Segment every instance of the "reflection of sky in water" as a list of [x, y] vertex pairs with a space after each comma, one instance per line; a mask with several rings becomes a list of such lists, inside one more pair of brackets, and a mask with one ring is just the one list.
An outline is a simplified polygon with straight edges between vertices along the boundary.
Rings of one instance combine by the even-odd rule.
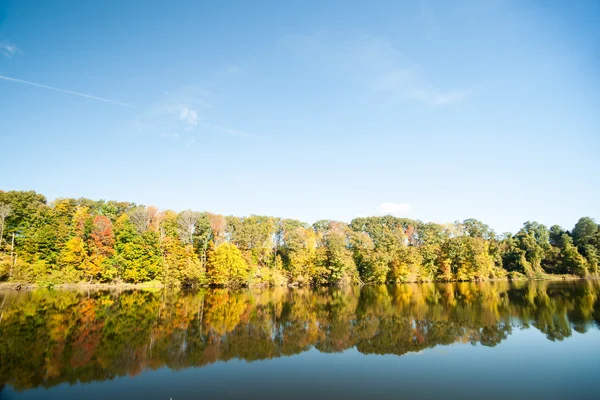
[[50, 390], [39, 389], [23, 392], [17, 396], [10, 390], [6, 391], [7, 398], [39, 399], [44, 398], [69, 399], [115, 399], [124, 398], [167, 399], [237, 398], [290, 399], [325, 398], [340, 399], [398, 398], [503, 399], [555, 399], [594, 398], [600, 388], [596, 374], [600, 369], [600, 332], [594, 330], [582, 335], [576, 333], [570, 338], [561, 342], [548, 341], [538, 330], [514, 330], [512, 335], [496, 347], [475, 346], [458, 344], [430, 349], [401, 356], [389, 355], [363, 355], [353, 348], [340, 353], [321, 353], [314, 349], [294, 356], [248, 363], [238, 360], [217, 363], [200, 368], [190, 368], [174, 371], [165, 368], [155, 371], [147, 371], [133, 378], [126, 377], [104, 382], [70, 386], [63, 384]]
[[[532, 290], [508, 294], [512, 307], [507, 307], [507, 299], [497, 301], [496, 324], [510, 323], [512, 330], [494, 346], [470, 345], [468, 338], [461, 336], [451, 344], [436, 344], [435, 332], [424, 330], [424, 347], [399, 356], [394, 354], [363, 354], [354, 344], [340, 352], [322, 352], [311, 346], [290, 356], [281, 354], [274, 358], [248, 362], [237, 358], [196, 367], [182, 367], [178, 371], [163, 367], [156, 370], [147, 369], [138, 375], [118, 377], [114, 379], [70, 386], [65, 382], [49, 389], [38, 388], [15, 393], [9, 383], [0, 395], [4, 398], [35, 399], [49, 398], [64, 399], [194, 399], [219, 398], [302, 399], [315, 398], [338, 399], [401, 398], [420, 399], [534, 399], [595, 398], [600, 391], [600, 381], [596, 376], [600, 368], [600, 332], [591, 317], [598, 321], [597, 287], [593, 290], [559, 292], [549, 289], [535, 299], [536, 306], [519, 301]], [[309, 325], [293, 314], [294, 306], [316, 307], [313, 314], [320, 318], [321, 339], [343, 340], [348, 332], [355, 332], [357, 315], [378, 316], [377, 326], [392, 326], [383, 324], [403, 313], [397, 305], [386, 310], [378, 302], [361, 305], [352, 295], [342, 299], [352, 311], [349, 317], [333, 316], [328, 312], [339, 297], [316, 297], [308, 295], [295, 300], [285, 313], [278, 313], [280, 325], [275, 336], [267, 335], [270, 339], [284, 336], [295, 321], [305, 330]], [[490, 318], [488, 299], [473, 303], [461, 303], [460, 296], [456, 296], [459, 311], [451, 322], [460, 327], [470, 326], [480, 330], [495, 324]], [[442, 318], [431, 304], [418, 307], [404, 305], [413, 320], [404, 325], [414, 329], [429, 319]], [[373, 329], [361, 340], [381, 343], [374, 348], [395, 351], [401, 336], [392, 336], [390, 341], [380, 338], [395, 332]], [[252, 346], [252, 341], [238, 342], [230, 331], [222, 336], [221, 346]], [[551, 340], [535, 326], [547, 327], [550, 320], [556, 322], [559, 340]], [[258, 314], [256, 303], [244, 312], [252, 328], [257, 322], [247, 312]], [[578, 320], [577, 324], [585, 326], [586, 333], [579, 333], [573, 329], [574, 323], [567, 315]], [[188, 348], [194, 343], [186, 338], [172, 345], [180, 350], [183, 342]], [[265, 323], [268, 327], [276, 313], [271, 312]], [[342, 329], [337, 337], [333, 329]], [[431, 331], [436, 325], [426, 325]], [[342, 307], [340, 314], [349, 310]], [[289, 339], [302, 339], [301, 335]]]

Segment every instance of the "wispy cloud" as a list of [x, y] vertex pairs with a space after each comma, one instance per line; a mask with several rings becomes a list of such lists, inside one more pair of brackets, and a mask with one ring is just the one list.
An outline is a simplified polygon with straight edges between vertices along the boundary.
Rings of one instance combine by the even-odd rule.
[[406, 214], [410, 212], [411, 208], [410, 204], [406, 203], [399, 203], [385, 202], [387, 203], [382, 203], [379, 207], [379, 211], [383, 213], [390, 214]]
[[409, 68], [393, 68], [377, 77], [373, 81], [371, 85], [374, 90], [393, 92], [404, 86], [410, 83], [414, 78], [414, 72]]
[[231, 65], [227, 67], [226, 67], [223, 72], [225, 75], [232, 76], [239, 76], [242, 72], [242, 68], [237, 65]]
[[190, 108], [186, 107], [183, 107], [180, 112], [179, 116], [179, 120], [183, 121], [187, 128], [190, 129], [198, 125], [198, 113], [194, 110]]
[[18, 79], [0, 75], [0, 80], [17, 83], [24, 84], [32, 86], [51, 90], [73, 95], [89, 99], [96, 100], [117, 105], [135, 108], [133, 105], [113, 100], [87, 94], [68, 90], [58, 88], [34, 82]]
[[433, 105], [443, 105], [456, 103], [461, 101], [465, 99], [472, 94], [472, 89], [468, 89], [464, 90], [455, 91], [439, 92], [433, 92]]
[[427, 33], [432, 33], [439, 32], [440, 28], [437, 22], [437, 19], [432, 9], [431, 9], [427, 0], [419, 0], [420, 15], [420, 19], [423, 26]]
[[22, 54], [22, 51], [15, 45], [14, 44], [4, 40], [5, 41], [0, 41], [0, 53], [1, 53], [5, 56], [11, 58], [16, 54]]
[[210, 122], [210, 115], [214, 108], [210, 101], [212, 93], [198, 86], [190, 85], [181, 89], [166, 91], [163, 97], [140, 113], [132, 123], [132, 128], [141, 133], [155, 135], [167, 139], [177, 139], [181, 138], [186, 147], [192, 146], [199, 134], [215, 134], [249, 138], [254, 137], [254, 135], [246, 131]]
[[403, 89], [402, 93], [408, 97], [422, 102], [425, 104], [432, 106], [443, 106], [458, 103], [462, 101], [472, 94], [472, 89], [460, 90], [442, 91], [432, 88], [410, 87]]
[[472, 94], [472, 89], [459, 89], [443, 90], [435, 86], [427, 76], [422, 67], [407, 58], [386, 41], [378, 38], [372, 38], [358, 45], [356, 53], [366, 64], [366, 71], [372, 76], [367, 86], [372, 91], [386, 94], [392, 100], [411, 100], [420, 102], [426, 105], [435, 107], [454, 104], [464, 100]]
[[204, 123], [200, 126], [207, 128], [208, 130], [212, 130], [220, 133], [232, 136], [244, 137], [249, 138], [254, 137], [253, 134], [242, 130], [236, 129], [231, 128], [214, 124]]
[[[191, 133], [202, 119], [201, 115], [212, 107], [207, 100], [211, 93], [197, 86], [190, 85], [176, 90], [168, 90], [155, 101], [142, 109], [132, 122], [133, 128], [140, 133], [152, 134], [163, 137], [169, 137], [176, 133], [177, 134]], [[170, 134], [167, 136], [162, 136], [165, 132]]]
[[[458, 103], [468, 98], [474, 91], [469, 87], [445, 87], [441, 84], [418, 63], [387, 40], [373, 36], [365, 36], [354, 38], [337, 38], [320, 32], [312, 35], [288, 35], [278, 42], [289, 54], [298, 58], [300, 62], [310, 63], [318, 73], [330, 75], [337, 79], [343, 79], [345, 87], [352, 88], [362, 94], [366, 94], [375, 100], [385, 102], [410, 101], [420, 103], [430, 107], [440, 107]], [[429, 10], [426, 2], [421, 2], [421, 11], [429, 30], [435, 30], [436, 24], [434, 16]]]

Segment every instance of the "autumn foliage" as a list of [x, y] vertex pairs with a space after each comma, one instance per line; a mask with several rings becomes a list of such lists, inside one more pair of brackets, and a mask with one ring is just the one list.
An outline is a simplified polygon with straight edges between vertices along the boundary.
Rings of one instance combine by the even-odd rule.
[[1, 223], [0, 254], [0, 280], [54, 284], [79, 282], [140, 283], [155, 281], [170, 286], [216, 285], [221, 286], [272, 285], [348, 285], [364, 283], [398, 283], [422, 281], [481, 281], [493, 279], [540, 279], [552, 274], [568, 274], [580, 277], [597, 277], [600, 258], [600, 228], [592, 218], [581, 218], [570, 232], [556, 225], [549, 228], [536, 222], [526, 222], [517, 234], [498, 235], [486, 225], [474, 219], [444, 225], [388, 216], [354, 218], [349, 224], [340, 221], [320, 220], [311, 225], [296, 220], [254, 215], [239, 217], [187, 210], [176, 212], [122, 202], [81, 199], [58, 199], [48, 205], [45, 197], [34, 192], [0, 192]]

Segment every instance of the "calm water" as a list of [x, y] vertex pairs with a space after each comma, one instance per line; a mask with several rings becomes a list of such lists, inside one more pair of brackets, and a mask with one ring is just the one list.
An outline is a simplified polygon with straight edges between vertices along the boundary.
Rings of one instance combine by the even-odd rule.
[[256, 291], [205, 290], [197, 293], [135, 291], [119, 292], [82, 292], [68, 291], [0, 292], [0, 398], [14, 399], [201, 399], [218, 398], [305, 399], [312, 398], [343, 399], [399, 398], [416, 399], [534, 399], [600, 398], [600, 282], [586, 281], [574, 283], [492, 283], [424, 284], [337, 289], [279, 289]]

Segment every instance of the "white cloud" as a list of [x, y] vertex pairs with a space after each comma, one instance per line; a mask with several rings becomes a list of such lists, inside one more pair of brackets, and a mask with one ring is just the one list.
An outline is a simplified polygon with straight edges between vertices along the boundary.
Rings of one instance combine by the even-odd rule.
[[22, 51], [15, 45], [7, 41], [0, 41], [0, 53], [7, 57], [12, 58], [13, 55], [18, 54], [22, 54]]
[[182, 135], [191, 131], [195, 128], [202, 119], [201, 115], [212, 108], [207, 99], [211, 93], [195, 85], [189, 85], [179, 89], [164, 91], [162, 95], [154, 102], [143, 108], [141, 112], [133, 118], [132, 127], [139, 132], [148, 133], [164, 137], [163, 133]]
[[194, 127], [198, 125], [198, 115], [196, 111], [190, 108], [186, 107], [185, 107], [183, 108], [182, 108], [179, 115], [179, 119], [183, 121], [186, 125], [188, 129]]
[[216, 134], [249, 138], [255, 136], [245, 131], [214, 123], [207, 118], [215, 108], [209, 101], [212, 93], [196, 85], [190, 85], [179, 89], [166, 91], [162, 97], [145, 109], [131, 121], [131, 127], [137, 131], [163, 138], [182, 138], [181, 143], [188, 147], [194, 145], [192, 139], [197, 139], [198, 135], [209, 134]]
[[388, 202], [386, 203], [382, 203], [379, 207], [379, 211], [383, 213], [392, 214], [405, 214], [411, 211], [411, 206], [407, 203], [396, 203]]

